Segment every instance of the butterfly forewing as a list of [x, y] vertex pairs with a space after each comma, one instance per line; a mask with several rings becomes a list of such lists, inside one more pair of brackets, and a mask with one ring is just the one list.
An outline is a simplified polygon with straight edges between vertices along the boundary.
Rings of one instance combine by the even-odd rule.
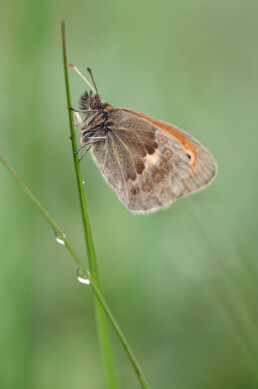
[[189, 165], [190, 169], [189, 176], [187, 178], [182, 196], [192, 193], [203, 188], [211, 183], [217, 172], [217, 165], [215, 160], [209, 151], [197, 140], [183, 130], [171, 124], [140, 112], [128, 109], [123, 109], [127, 112], [144, 119], [155, 126], [160, 130], [170, 135], [180, 142], [189, 158]]
[[109, 119], [106, 124], [109, 130], [106, 139], [95, 144], [92, 149], [93, 156], [100, 168], [103, 175], [115, 190], [120, 198], [130, 210], [144, 212], [153, 210], [170, 204], [178, 198], [197, 189], [192, 189], [189, 183], [191, 180], [191, 167], [189, 157], [183, 146], [179, 140], [153, 123], [144, 118], [140, 117], [140, 113], [134, 114], [134, 111], [119, 109], [113, 109], [109, 114]]

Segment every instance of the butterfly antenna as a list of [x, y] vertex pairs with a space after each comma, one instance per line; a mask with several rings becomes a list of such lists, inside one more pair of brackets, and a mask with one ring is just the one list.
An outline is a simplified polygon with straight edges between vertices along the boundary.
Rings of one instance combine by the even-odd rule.
[[98, 91], [94, 80], [92, 72], [90, 68], [87, 68], [87, 72], [88, 71], [90, 75], [95, 88], [97, 92], [98, 95]]
[[[82, 74], [78, 69], [78, 68], [71, 64], [68, 64], [68, 66], [74, 69], [82, 78], [88, 85], [92, 90], [96, 95], [96, 92], [92, 85], [90, 83]], [[95, 86], [94, 79], [93, 81], [93, 82]]]

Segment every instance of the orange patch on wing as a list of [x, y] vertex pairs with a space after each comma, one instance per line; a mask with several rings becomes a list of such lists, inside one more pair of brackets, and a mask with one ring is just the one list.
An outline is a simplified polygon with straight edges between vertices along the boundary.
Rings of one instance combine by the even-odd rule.
[[189, 141], [180, 131], [179, 129], [174, 128], [174, 126], [170, 125], [169, 126], [150, 116], [133, 110], [127, 109], [124, 110], [133, 114], [146, 120], [177, 139], [182, 145], [189, 156], [190, 160], [189, 162], [192, 167], [196, 164], [196, 149]]

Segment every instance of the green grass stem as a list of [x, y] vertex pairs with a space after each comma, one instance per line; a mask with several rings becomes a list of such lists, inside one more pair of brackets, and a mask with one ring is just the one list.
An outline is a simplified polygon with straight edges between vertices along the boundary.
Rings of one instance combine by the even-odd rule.
[[133, 352], [128, 343], [109, 308], [101, 292], [98, 287], [94, 281], [92, 276], [88, 269], [85, 266], [80, 258], [72, 247], [62, 230], [58, 226], [56, 223], [43, 206], [32, 193], [2, 155], [0, 153], [0, 160], [4, 166], [5, 166], [9, 173], [33, 203], [48, 223], [52, 228], [56, 237], [63, 241], [65, 247], [71, 255], [77, 265], [83, 273], [85, 277], [89, 280], [89, 285], [93, 291], [95, 295], [102, 307], [110, 321], [135, 371], [142, 388], [145, 389], [149, 389], [148, 385]]
[[[86, 199], [79, 163], [78, 155], [76, 152], [77, 146], [74, 127], [73, 112], [69, 109], [68, 111], [70, 130], [70, 135], [72, 147], [72, 151], [77, 183], [81, 210], [82, 220], [87, 251], [90, 271], [95, 284], [100, 290], [100, 281], [96, 259], [90, 223], [87, 207]], [[98, 299], [95, 299], [95, 312], [99, 339], [105, 364], [109, 387], [112, 389], [116, 389], [117, 387], [115, 370], [110, 342], [105, 314]], [[65, 34], [65, 25], [62, 21], [62, 41], [63, 57], [65, 81], [68, 108], [72, 106], [69, 85], [67, 61]]]

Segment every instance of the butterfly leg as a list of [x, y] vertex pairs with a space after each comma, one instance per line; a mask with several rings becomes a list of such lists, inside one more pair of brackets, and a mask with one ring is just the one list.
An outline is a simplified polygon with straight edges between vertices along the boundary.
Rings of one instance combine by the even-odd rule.
[[89, 150], [91, 148], [92, 144], [88, 143], [86, 143], [84, 144], [77, 149], [74, 153], [74, 154], [78, 154], [79, 151], [83, 148], [87, 146], [88, 146], [85, 151], [79, 159], [79, 163], [80, 162]]
[[81, 161], [86, 154], [90, 149], [92, 146], [92, 144], [90, 144], [86, 149], [82, 155], [79, 159], [79, 162], [81, 162]]
[[74, 153], [74, 154], [78, 154], [78, 153], [80, 150], [88, 145], [89, 144], [85, 143], [77, 149]]
[[74, 126], [75, 132], [79, 123], [80, 126], [82, 126], [83, 122], [83, 120], [80, 116], [78, 112], [75, 112], [74, 115]]
[[96, 143], [96, 140], [95, 142], [93, 141], [85, 143], [77, 149], [74, 153], [75, 154], [79, 154], [77, 153], [85, 147], [88, 146], [85, 151], [79, 159], [79, 163], [81, 161], [86, 154], [90, 149], [91, 148], [93, 143]]

